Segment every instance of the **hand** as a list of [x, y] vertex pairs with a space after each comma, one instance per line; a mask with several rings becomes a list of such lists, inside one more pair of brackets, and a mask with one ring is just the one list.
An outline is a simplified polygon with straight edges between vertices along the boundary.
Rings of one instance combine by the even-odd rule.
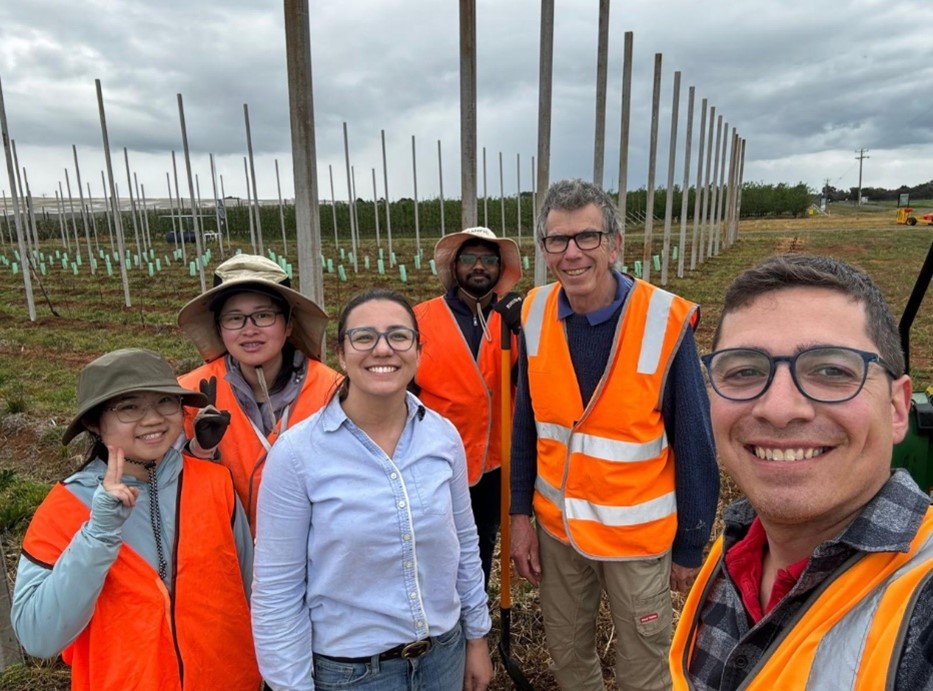
[[493, 666], [485, 637], [480, 639], [466, 641], [466, 655], [463, 691], [485, 691], [493, 678]]
[[523, 299], [518, 293], [510, 292], [503, 296], [493, 305], [493, 309], [500, 314], [503, 320], [508, 327], [514, 334], [518, 334], [521, 329], [521, 316]]
[[199, 390], [207, 399], [207, 404], [211, 406], [216, 404], [217, 381], [215, 376], [211, 376], [210, 379], [201, 379], [199, 383]]
[[531, 517], [523, 514], [512, 514], [511, 519], [511, 538], [510, 555], [518, 574], [535, 586], [540, 585], [541, 572], [540, 557], [538, 541], [534, 528], [531, 523]]
[[671, 568], [670, 583], [671, 590], [687, 594], [692, 587], [700, 571], [700, 567], [693, 568], [687, 567], [672, 563]]
[[230, 412], [218, 410], [212, 404], [200, 409], [194, 419], [194, 432], [198, 445], [205, 451], [215, 448], [220, 442], [231, 420]]
[[125, 462], [125, 455], [122, 448], [107, 445], [108, 457], [107, 468], [102, 481], [103, 489], [126, 507], [134, 507], [139, 493], [139, 488], [125, 485], [122, 480]]

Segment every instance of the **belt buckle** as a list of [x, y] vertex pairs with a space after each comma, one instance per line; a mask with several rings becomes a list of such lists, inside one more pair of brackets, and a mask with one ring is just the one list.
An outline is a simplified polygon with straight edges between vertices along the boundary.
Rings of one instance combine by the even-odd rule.
[[407, 644], [403, 647], [401, 652], [400, 657], [404, 659], [416, 658], [428, 652], [432, 646], [432, 643], [430, 639], [424, 639]]

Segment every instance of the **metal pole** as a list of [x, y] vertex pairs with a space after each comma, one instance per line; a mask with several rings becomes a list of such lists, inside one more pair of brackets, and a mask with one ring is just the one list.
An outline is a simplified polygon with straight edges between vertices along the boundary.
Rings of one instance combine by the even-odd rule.
[[698, 258], [698, 252], [702, 247], [702, 241], [698, 236], [698, 230], [700, 219], [701, 187], [704, 163], [707, 111], [708, 101], [704, 97], [701, 104], [701, 115], [700, 130], [698, 140], [698, 156], [694, 200], [693, 225], [690, 267], [691, 271], [696, 269]]
[[488, 201], [487, 178], [487, 171], [486, 148], [485, 145], [482, 149], [483, 171], [483, 226], [488, 228]]
[[621, 113], [620, 152], [618, 184], [618, 208], [620, 217], [622, 244], [619, 250], [619, 263], [625, 265], [625, 244], [627, 216], [627, 175], [629, 151], [631, 112], [632, 73], [633, 51], [633, 32], [626, 32], [624, 36], [624, 52]]
[[244, 103], [244, 116], [247, 139], [247, 143], [249, 166], [249, 175], [247, 181], [248, 185], [251, 180], [252, 188], [252, 196], [255, 207], [255, 221], [256, 235], [258, 242], [258, 249], [260, 254], [264, 254], [260, 209], [255, 172], [254, 159], [251, 138], [251, 130], [249, 120], [248, 105]]
[[379, 211], [378, 196], [376, 178], [376, 169], [372, 168], [373, 201], [376, 239], [377, 248], [381, 247], [380, 225], [379, 216]]
[[177, 98], [186, 171], [191, 205], [192, 225], [195, 237], [196, 257], [196, 263], [199, 275], [201, 292], [205, 293], [207, 288], [203, 263], [204, 252], [200, 224], [200, 210], [196, 200], [194, 181], [192, 173], [183, 104], [182, 94], [177, 92]]
[[412, 135], [412, 160], [413, 180], [414, 202], [414, 216], [415, 226], [416, 248], [416, 253], [420, 258], [421, 254], [420, 233], [418, 206], [417, 180], [416, 157], [416, 144], [415, 135]]
[[283, 246], [282, 254], [286, 256], [288, 255], [287, 241], [285, 225], [283, 202], [282, 198], [278, 160], [274, 158], [274, 163], [276, 178], [278, 205]]
[[520, 244], [522, 234], [521, 215], [521, 204], [522, 200], [521, 193], [521, 174], [520, 153], [516, 153], [516, 171], [517, 193], [516, 201], [517, 203], [517, 237]]
[[332, 206], [332, 215], [334, 234], [335, 249], [339, 251], [339, 243], [337, 223], [336, 204], [333, 177], [332, 165], [328, 165]]
[[500, 189], [501, 231], [500, 229], [502, 238], [506, 236], [506, 225], [505, 208], [504, 189], [503, 158], [501, 150], [499, 153], [499, 167]]
[[386, 158], [385, 135], [385, 131], [381, 129], [381, 138], [384, 186], [385, 197], [386, 223], [386, 231], [388, 238], [388, 247], [390, 255], [392, 251], [392, 238], [390, 200], [388, 185], [387, 165]]
[[343, 121], [343, 132], [348, 191], [348, 208], [350, 224], [351, 244], [353, 255], [353, 264], [354, 272], [358, 271], [356, 244], [357, 230], [355, 224], [355, 212], [354, 214], [355, 199], [353, 191], [352, 173], [349, 154], [347, 122]]
[[209, 157], [211, 172], [212, 188], [212, 192], [214, 199], [215, 223], [218, 234], [218, 241], [221, 257], [224, 257], [224, 234], [225, 216], [226, 212], [224, 208], [224, 221], [222, 224], [221, 215], [221, 207], [224, 202], [222, 197], [218, 198], [217, 189], [217, 176], [215, 162], [213, 153], [209, 153]]
[[695, 94], [695, 86], [690, 86], [688, 90], [688, 107], [685, 140], [684, 169], [680, 218], [680, 232], [678, 250], [677, 278], [683, 278], [684, 272], [687, 216], [689, 203], [689, 184], [692, 140]]
[[674, 191], [674, 177], [676, 161], [677, 136], [679, 112], [680, 84], [681, 75], [680, 71], [675, 71], [674, 76], [668, 168], [667, 182], [665, 196], [665, 217], [662, 250], [661, 277], [661, 285], [667, 285], [671, 235]]

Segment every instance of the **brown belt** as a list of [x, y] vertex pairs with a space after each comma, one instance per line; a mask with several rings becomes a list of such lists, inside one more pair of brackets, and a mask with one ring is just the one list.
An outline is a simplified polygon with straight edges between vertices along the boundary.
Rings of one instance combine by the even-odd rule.
[[[378, 660], [383, 661], [400, 658], [405, 659], [417, 658], [428, 652], [433, 646], [433, 638], [428, 638], [405, 644], [401, 644], [383, 652], [378, 654]], [[355, 664], [369, 662], [373, 656], [357, 657], [344, 657], [324, 655], [317, 653], [316, 656], [329, 660], [342, 663]]]

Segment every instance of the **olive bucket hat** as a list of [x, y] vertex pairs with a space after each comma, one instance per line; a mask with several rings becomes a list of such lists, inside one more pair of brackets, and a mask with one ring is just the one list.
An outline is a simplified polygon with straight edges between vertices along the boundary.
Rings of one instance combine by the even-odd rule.
[[227, 351], [217, 328], [215, 311], [224, 298], [239, 292], [256, 292], [273, 295], [285, 301], [289, 306], [292, 329], [288, 339], [297, 349], [312, 359], [320, 360], [322, 356], [322, 346], [329, 315], [311, 300], [290, 287], [290, 280], [285, 270], [272, 260], [260, 255], [238, 254], [218, 265], [214, 274], [213, 287], [187, 303], [179, 312], [177, 320], [179, 326], [195, 345], [204, 361], [208, 362], [221, 356]]
[[135, 392], [155, 392], [181, 396], [184, 406], [205, 407], [208, 402], [204, 394], [181, 387], [170, 364], [157, 353], [149, 350], [137, 348], [128, 348], [113, 351], [99, 357], [84, 367], [79, 374], [77, 389], [78, 411], [63, 434], [62, 443], [66, 445], [76, 436], [87, 429], [82, 419], [98, 406], [118, 396]]
[[435, 265], [438, 277], [445, 289], [449, 290], [455, 285], [457, 280], [453, 265], [459, 254], [460, 249], [466, 244], [472, 242], [485, 242], [497, 247], [500, 255], [501, 266], [499, 279], [492, 289], [493, 293], [500, 297], [512, 289], [522, 276], [522, 265], [518, 244], [510, 238], [498, 238], [492, 230], [484, 227], [474, 227], [442, 237], [435, 245], [434, 254]]

